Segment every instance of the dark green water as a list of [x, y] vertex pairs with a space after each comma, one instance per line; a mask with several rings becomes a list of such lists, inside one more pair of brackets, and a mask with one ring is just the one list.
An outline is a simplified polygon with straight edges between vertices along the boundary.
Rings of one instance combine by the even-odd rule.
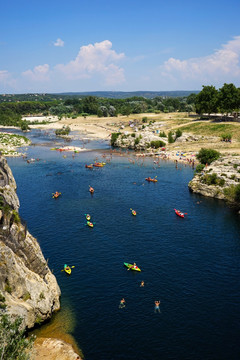
[[[68, 153], [67, 158], [57, 152], [50, 151], [48, 146], [29, 148], [29, 157], [41, 158], [39, 162], [28, 164], [22, 159], [8, 159], [18, 186], [17, 190], [21, 205], [20, 214], [27, 222], [29, 230], [38, 240], [51, 268], [56, 276], [62, 292], [62, 307], [71, 306], [76, 323], [73, 333], [87, 360], [128, 360], [189, 359], [234, 360], [240, 358], [239, 340], [240, 320], [239, 300], [240, 296], [239, 276], [240, 272], [240, 218], [223, 202], [194, 195], [189, 192], [187, 185], [194, 173], [191, 168], [180, 166], [177, 171], [172, 162], [161, 162], [159, 167], [154, 169], [153, 159], [130, 163], [127, 156], [113, 156], [110, 162], [103, 168], [90, 171], [84, 167], [85, 163], [90, 163], [97, 157], [102, 160], [103, 151], [96, 148], [106, 148], [106, 143], [92, 143], [95, 150], [78, 154], [73, 158]], [[124, 269], [123, 262], [135, 262], [142, 270], [141, 274]], [[86, 226], [85, 213], [90, 213], [95, 224], [93, 230]], [[70, 277], [61, 271], [65, 263], [75, 266]], [[173, 208], [178, 208], [187, 213], [184, 219], [176, 217]], [[154, 300], [161, 300], [161, 313], [154, 313]], [[144, 177], [157, 175], [158, 183], [147, 183]], [[62, 195], [57, 201], [50, 197], [55, 190], [61, 191]], [[123, 296], [126, 301], [126, 308], [119, 309], [119, 302]], [[96, 191], [92, 197], [88, 191], [90, 184]], [[130, 208], [137, 210], [137, 217], [132, 217]], [[140, 287], [141, 279], [145, 281], [145, 287]]]

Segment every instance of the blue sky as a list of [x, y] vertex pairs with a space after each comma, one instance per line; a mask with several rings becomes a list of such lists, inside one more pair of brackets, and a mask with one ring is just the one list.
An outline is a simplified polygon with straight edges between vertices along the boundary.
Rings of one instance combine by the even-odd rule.
[[202, 85], [213, 85], [219, 88], [226, 82], [240, 86], [240, 27], [239, 22], [240, 0], [204, 0], [196, 2], [192, 1], [132, 0], [111, 1], [103, 0], [81, 1], [44, 0], [40, 2], [25, 0], [10, 0], [0, 3], [1, 20], [0, 25], [0, 93], [51, 92], [86, 91], [99, 91], [110, 90], [115, 91], [160, 90], [201, 90]]

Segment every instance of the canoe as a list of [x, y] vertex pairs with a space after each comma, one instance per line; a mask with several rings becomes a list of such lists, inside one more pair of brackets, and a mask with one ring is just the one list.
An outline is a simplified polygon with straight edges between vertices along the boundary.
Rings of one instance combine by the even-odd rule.
[[88, 220], [88, 222], [91, 218], [92, 217], [88, 214], [86, 214], [86, 220]]
[[136, 266], [135, 268], [133, 265], [134, 264], [125, 263], [124, 264], [127, 268], [132, 270], [135, 271], [139, 271], [140, 273], [141, 269], [140, 268]]
[[94, 226], [92, 222], [88, 221], [87, 220], [87, 225], [92, 228], [94, 227], [92, 226]]
[[184, 213], [183, 213], [179, 210], [174, 209], [174, 210], [176, 214], [177, 215], [182, 218], [184, 218]]
[[154, 178], [153, 179], [149, 177], [144, 179], [149, 182], [157, 182], [158, 180]]
[[69, 266], [65, 265], [64, 264], [64, 269], [66, 273], [70, 275], [71, 273], [71, 268]]

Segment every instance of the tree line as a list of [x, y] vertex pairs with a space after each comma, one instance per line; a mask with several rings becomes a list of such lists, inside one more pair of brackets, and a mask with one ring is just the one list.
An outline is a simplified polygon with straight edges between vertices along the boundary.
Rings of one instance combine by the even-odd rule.
[[238, 113], [240, 108], [240, 88], [237, 88], [234, 84], [230, 83], [230, 84], [225, 83], [222, 87], [217, 90], [214, 86], [203, 86], [202, 91], [198, 93], [195, 97], [195, 105], [196, 113], [201, 114], [216, 114], [214, 113], [229, 114]]

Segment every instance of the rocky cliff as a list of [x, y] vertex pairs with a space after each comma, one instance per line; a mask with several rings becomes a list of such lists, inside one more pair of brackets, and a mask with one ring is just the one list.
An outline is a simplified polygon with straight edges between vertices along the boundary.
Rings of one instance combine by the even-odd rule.
[[16, 192], [16, 184], [11, 171], [7, 163], [5, 158], [0, 155], [0, 291], [1, 299], [6, 299], [0, 301], [2, 310], [15, 315], [20, 315], [23, 319], [24, 326], [31, 328], [37, 323], [39, 323], [51, 317], [52, 313], [60, 308], [60, 304], [59, 300], [60, 294], [60, 290], [55, 277], [51, 272], [44, 257], [37, 241], [27, 230], [26, 226], [22, 224], [21, 220], [18, 213], [19, 201]]
[[240, 156], [234, 156], [230, 155], [228, 156], [224, 156], [209, 165], [204, 167], [199, 173], [195, 174], [194, 178], [188, 184], [189, 188], [192, 192], [201, 194], [208, 197], [212, 197], [216, 198], [230, 201], [235, 202], [234, 195], [235, 197], [235, 189], [239, 186], [240, 182]]

